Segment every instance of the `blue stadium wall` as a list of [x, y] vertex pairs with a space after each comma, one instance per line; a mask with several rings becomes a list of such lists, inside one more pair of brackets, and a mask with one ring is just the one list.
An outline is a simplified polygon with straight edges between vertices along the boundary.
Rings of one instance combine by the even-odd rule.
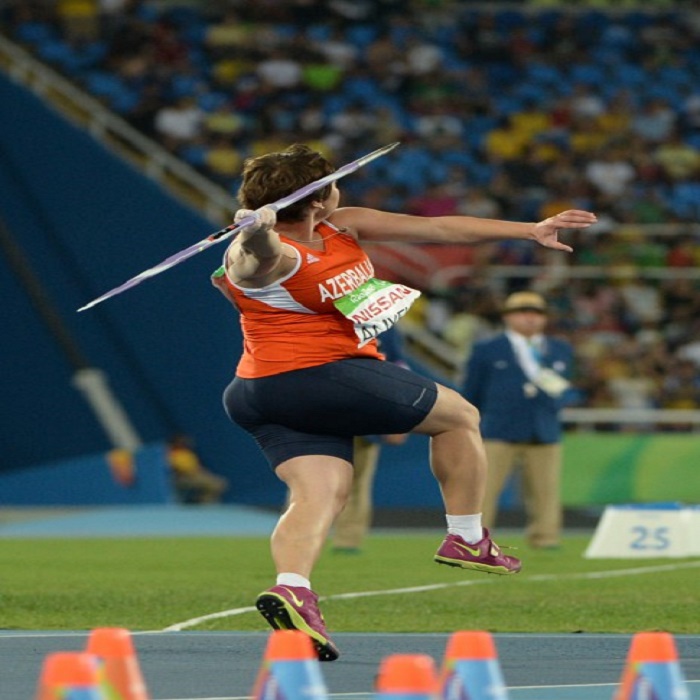
[[[209, 273], [218, 265], [224, 246], [209, 251], [85, 312], [76, 313], [78, 307], [208, 234], [216, 227], [63, 119], [26, 90], [0, 75], [0, 216], [13, 233], [49, 299], [92, 366], [105, 371], [111, 387], [146, 443], [162, 442], [172, 431], [183, 431], [193, 436], [205, 463], [232, 481], [228, 501], [272, 506], [283, 502], [283, 490], [246, 434], [228, 422], [221, 406], [221, 392], [231, 377], [240, 352], [241, 338], [234, 310], [209, 284]], [[3, 373], [0, 471], [15, 470], [106, 451], [112, 447], [79, 391], [72, 384], [72, 369], [56, 341], [43, 324], [4, 256], [0, 255], [0, 292], [4, 306], [2, 352]], [[376, 505], [388, 507], [438, 507], [440, 495], [427, 467], [427, 439], [413, 436], [405, 447], [385, 449], [376, 486]]]

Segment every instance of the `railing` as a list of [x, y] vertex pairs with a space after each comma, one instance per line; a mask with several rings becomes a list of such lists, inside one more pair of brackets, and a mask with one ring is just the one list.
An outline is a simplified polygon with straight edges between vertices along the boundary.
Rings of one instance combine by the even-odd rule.
[[679, 430], [696, 432], [700, 431], [700, 410], [684, 409], [630, 409], [616, 408], [612, 409], [588, 408], [571, 408], [562, 410], [562, 418], [565, 425], [574, 426], [579, 429], [598, 430], [605, 426], [611, 429], [623, 431], [648, 432], [671, 430]]
[[142, 134], [59, 74], [35, 59], [26, 51], [0, 34], [0, 68], [14, 81], [26, 87], [53, 106], [72, 122], [88, 131], [93, 137], [114, 152], [130, 161], [148, 176], [165, 187], [177, 197], [183, 199], [214, 223], [219, 224], [228, 223], [236, 206], [235, 198], [225, 190], [217, 186], [161, 146]]
[[[604, 267], [600, 266], [540, 265], [526, 266], [516, 266], [498, 265], [488, 266], [487, 271], [489, 277], [499, 279], [517, 278], [562, 280], [575, 279], [604, 279], [608, 280], [627, 279], [631, 276], [647, 280], [692, 279], [700, 279], [700, 269], [693, 267], [647, 267], [630, 264], [613, 264]], [[431, 276], [431, 283], [434, 289], [449, 288], [459, 281], [468, 280], [475, 268], [471, 266], [448, 266], [435, 271]], [[484, 268], [479, 266], [478, 271], [483, 274]]]
[[436, 374], [449, 384], [458, 385], [462, 382], [464, 369], [467, 357], [464, 352], [434, 334], [421, 323], [405, 316], [400, 322], [400, 329], [404, 338], [407, 352], [426, 364], [434, 370]]

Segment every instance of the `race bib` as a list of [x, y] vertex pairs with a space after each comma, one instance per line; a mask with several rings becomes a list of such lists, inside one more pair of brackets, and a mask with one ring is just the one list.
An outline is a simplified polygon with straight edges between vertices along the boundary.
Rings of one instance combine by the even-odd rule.
[[420, 296], [420, 292], [407, 286], [372, 278], [358, 287], [350, 293], [334, 302], [335, 307], [353, 323], [355, 332], [359, 340], [358, 347], [362, 347], [385, 331], [393, 326], [409, 309], [415, 300]]

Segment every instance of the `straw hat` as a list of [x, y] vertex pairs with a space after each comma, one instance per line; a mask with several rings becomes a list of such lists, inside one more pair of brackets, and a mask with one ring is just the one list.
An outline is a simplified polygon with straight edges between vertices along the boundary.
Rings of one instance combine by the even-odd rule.
[[547, 307], [544, 298], [540, 295], [534, 292], [523, 291], [511, 294], [506, 300], [501, 313], [505, 314], [516, 311], [535, 311], [543, 314], [547, 313]]

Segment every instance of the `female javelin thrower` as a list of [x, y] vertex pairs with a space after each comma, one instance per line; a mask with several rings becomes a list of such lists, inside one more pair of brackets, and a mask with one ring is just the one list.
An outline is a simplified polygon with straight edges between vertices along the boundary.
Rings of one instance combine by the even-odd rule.
[[253, 436], [275, 473], [289, 488], [289, 507], [282, 514], [271, 537], [271, 551], [277, 573], [276, 585], [258, 595], [256, 606], [274, 629], [299, 629], [311, 637], [320, 660], [334, 661], [340, 653], [330, 638], [309, 579], [333, 521], [344, 506], [353, 479], [352, 450], [354, 436], [413, 432], [430, 436], [430, 465], [444, 500], [448, 533], [433, 558], [439, 563], [496, 574], [516, 574], [522, 566], [517, 558], [503, 554], [481, 523], [481, 507], [487, 466], [480, 434], [478, 411], [455, 391], [383, 359], [375, 338], [399, 319], [421, 293], [406, 286], [376, 279], [371, 261], [360, 245], [363, 240], [466, 244], [505, 239], [527, 239], [556, 250], [573, 250], [558, 240], [558, 230], [587, 227], [597, 220], [593, 213], [570, 209], [538, 223], [519, 223], [460, 216], [425, 218], [356, 207], [339, 208], [339, 192], [335, 182], [276, 213], [266, 205], [334, 171], [324, 156], [298, 143], [285, 150], [246, 160], [235, 221], [254, 214], [256, 223], [244, 229], [225, 251], [224, 263], [211, 280], [238, 309], [245, 342], [235, 377], [223, 395], [228, 416]]

